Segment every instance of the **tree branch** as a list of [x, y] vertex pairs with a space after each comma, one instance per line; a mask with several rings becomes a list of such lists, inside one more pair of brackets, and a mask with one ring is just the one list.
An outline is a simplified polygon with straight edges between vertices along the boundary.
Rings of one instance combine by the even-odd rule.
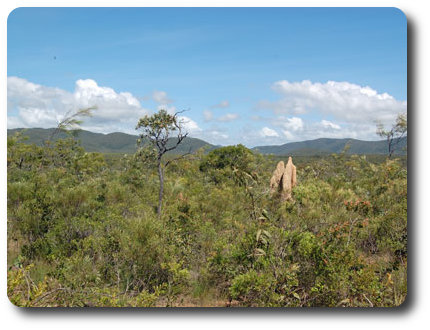
[[166, 152], [176, 149], [179, 144], [188, 136], [188, 132], [183, 135], [178, 135], [178, 139], [175, 145], [169, 148], [166, 148]]
[[188, 151], [180, 156], [169, 160], [166, 162], [165, 167], [166, 167], [173, 162], [177, 161], [178, 160], [183, 159], [187, 156], [192, 154], [191, 150], [191, 146]]

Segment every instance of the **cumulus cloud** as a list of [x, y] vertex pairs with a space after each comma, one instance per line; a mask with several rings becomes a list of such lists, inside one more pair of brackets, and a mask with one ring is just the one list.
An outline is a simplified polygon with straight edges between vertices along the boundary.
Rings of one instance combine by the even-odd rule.
[[68, 113], [84, 108], [95, 106], [97, 107], [91, 118], [86, 118], [82, 127], [97, 132], [121, 131], [134, 132], [134, 126], [139, 118], [149, 113], [132, 94], [125, 92], [117, 92], [111, 88], [99, 86], [94, 80], [88, 79], [76, 81], [75, 89], [73, 93], [57, 88], [49, 87], [33, 83], [19, 77], [8, 77], [8, 128], [25, 127], [38, 127], [47, 128], [56, 126], [61, 119]]
[[280, 122], [282, 126], [285, 130], [294, 131], [299, 131], [303, 129], [304, 123], [302, 119], [298, 117], [285, 118], [281, 117], [277, 119], [279, 120], [280, 118], [279, 124]]
[[228, 100], [224, 100], [219, 103], [211, 106], [212, 109], [219, 108], [226, 108], [230, 106], [230, 104]]
[[282, 143], [296, 141], [311, 140], [321, 138], [348, 138], [367, 139], [371, 140], [377, 139], [375, 132], [375, 126], [372, 122], [371, 124], [358, 122], [350, 123], [345, 122], [341, 125], [338, 123], [324, 119], [320, 121], [304, 120], [299, 117], [292, 117], [278, 116], [272, 120], [272, 124], [280, 129], [282, 136], [285, 140], [281, 141], [277, 140], [277, 144]]
[[[393, 123], [398, 113], [406, 111], [407, 106], [406, 101], [400, 101], [386, 93], [380, 93], [373, 89], [346, 82], [313, 83], [309, 81], [291, 82], [285, 80], [274, 83], [272, 87], [279, 97], [277, 101], [261, 101], [258, 106], [270, 111], [249, 117], [242, 113], [243, 123], [236, 122], [233, 128], [226, 124], [240, 118], [238, 113], [219, 113], [213, 108], [226, 108], [231, 105], [226, 100], [203, 111], [204, 126], [200, 127], [198, 123], [189, 117], [184, 116], [180, 117], [185, 129], [191, 136], [198, 137], [214, 144], [232, 144], [243, 143], [247, 145], [282, 144], [287, 142], [314, 139], [324, 137], [335, 138], [377, 139], [375, 122], [378, 121], [387, 126]], [[27, 127], [55, 127], [67, 112], [92, 106], [97, 106], [93, 117], [84, 119], [83, 129], [103, 133], [120, 131], [136, 135], [135, 126], [139, 118], [152, 112], [143, 107], [137, 98], [130, 93], [116, 91], [109, 87], [99, 86], [96, 81], [89, 79], [76, 80], [75, 89], [71, 92], [53, 87], [44, 86], [16, 77], [8, 77], [8, 115], [7, 122], [8, 128]], [[172, 114], [177, 111], [173, 102], [164, 91], [154, 91], [151, 96], [157, 104], [155, 110], [164, 109]]]
[[179, 116], [178, 118], [183, 127], [186, 132], [189, 132], [189, 134], [195, 134], [201, 132], [202, 130], [195, 121], [188, 117], [184, 116]]
[[57, 123], [62, 116], [58, 110], [70, 107], [74, 102], [73, 95], [61, 89], [39, 85], [17, 77], [8, 77], [7, 84], [7, 97], [8, 111], [15, 109], [19, 111], [19, 116], [13, 117], [8, 120], [8, 124], [14, 125], [15, 124], [25, 127], [31, 127], [31, 125], [36, 124], [40, 121], [45, 124], [51, 127]]
[[93, 114], [97, 117], [108, 119], [116, 119], [134, 115], [142, 110], [140, 103], [133, 95], [127, 92], [122, 92], [118, 93], [111, 88], [98, 86], [98, 84], [93, 80], [88, 79], [84, 80], [78, 80], [76, 83], [76, 87], [73, 95], [74, 103], [78, 108], [96, 106], [98, 110]]
[[407, 105], [406, 101], [401, 101], [397, 100], [392, 96], [386, 93], [380, 93], [368, 86], [362, 86], [347, 82], [341, 82], [329, 81], [325, 83], [314, 83], [308, 80], [300, 82], [290, 82], [286, 80], [282, 80], [274, 83], [272, 89], [282, 97], [278, 100], [273, 102], [269, 101], [262, 101], [258, 104], [258, 108], [271, 109], [276, 114], [303, 114], [318, 111], [318, 113], [332, 116], [340, 120], [360, 122], [373, 122], [376, 120], [386, 123], [390, 123], [394, 121], [398, 113], [406, 112]]
[[160, 104], [166, 105], [171, 103], [174, 101], [170, 99], [165, 91], [154, 91], [152, 94], [152, 99], [156, 102]]
[[299, 117], [291, 117], [279, 116], [272, 121], [275, 126], [279, 126], [284, 137], [288, 140], [293, 140], [297, 139], [299, 135], [296, 134], [304, 130], [304, 121]]
[[326, 128], [332, 128], [330, 129], [340, 130], [341, 128], [340, 126], [334, 123], [327, 120], [322, 120], [321, 123], [322, 126]]
[[379, 139], [375, 133], [376, 122], [381, 123], [386, 126], [392, 125], [399, 112], [404, 114], [407, 110], [407, 102], [395, 98], [387, 93], [380, 92], [368, 86], [362, 86], [348, 82], [329, 81], [325, 83], [313, 82], [306, 80], [299, 82], [290, 82], [285, 79], [274, 83], [271, 88], [279, 96], [277, 100], [272, 101], [264, 100], [257, 103], [257, 109], [271, 111], [263, 116], [258, 115], [251, 118], [256, 121], [261, 121], [264, 117], [266, 122], [278, 127], [278, 132], [288, 141], [298, 141], [323, 137], [334, 138], [352, 138], [372, 140]]
[[263, 127], [260, 131], [260, 136], [264, 138], [269, 137], [279, 137], [279, 134], [274, 130], [267, 127]]

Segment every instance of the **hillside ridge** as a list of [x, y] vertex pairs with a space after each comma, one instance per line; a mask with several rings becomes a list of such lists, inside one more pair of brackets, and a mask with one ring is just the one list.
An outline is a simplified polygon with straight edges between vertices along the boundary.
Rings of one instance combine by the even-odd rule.
[[[387, 143], [385, 140], [373, 141], [366, 141], [349, 138], [338, 139], [332, 138], [318, 138], [318, 139], [295, 142], [291, 142], [279, 145], [275, 145], [257, 146], [250, 149], [263, 154], [303, 156], [316, 155], [321, 155], [342, 152], [348, 143], [349, 145], [348, 154], [387, 154]], [[76, 136], [80, 140], [83, 147], [89, 152], [116, 153], [134, 153], [137, 148], [136, 141], [138, 136], [120, 132], [114, 132], [105, 134], [101, 133], [96, 133], [84, 130], [78, 130]], [[54, 129], [32, 128], [25, 129], [21, 128], [15, 129], [8, 129], [7, 134], [12, 135], [18, 131], [25, 130], [23, 135], [28, 137], [27, 143], [33, 143], [40, 146], [52, 133]], [[194, 152], [201, 148], [205, 148], [211, 150], [220, 147], [219, 145], [214, 145], [198, 138], [187, 137], [178, 147], [174, 152], [179, 154], [187, 152]], [[403, 137], [399, 143], [395, 154], [400, 155], [406, 155], [407, 137]], [[57, 138], [63, 138], [67, 136], [63, 131], [57, 135]]]

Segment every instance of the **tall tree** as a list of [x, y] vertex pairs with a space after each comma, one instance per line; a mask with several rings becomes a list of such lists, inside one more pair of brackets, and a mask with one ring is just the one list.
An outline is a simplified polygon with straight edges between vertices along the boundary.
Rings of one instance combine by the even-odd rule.
[[177, 116], [182, 112], [177, 112], [174, 114], [170, 114], [165, 110], [160, 110], [160, 111], [150, 116], [147, 115], [140, 119], [139, 120], [135, 130], [141, 129], [142, 131], [139, 135], [138, 144], [145, 146], [145, 142], [149, 141], [153, 148], [155, 154], [159, 180], [159, 198], [157, 212], [158, 216], [161, 216], [164, 187], [164, 173], [166, 168], [172, 160], [164, 162], [163, 157], [166, 153], [177, 148], [187, 136], [189, 132], [184, 132], [183, 122]]
[[395, 122], [390, 130], [385, 130], [384, 126], [381, 123], [377, 124], [377, 134], [383, 138], [387, 139], [388, 153], [389, 159], [397, 148], [402, 139], [407, 133], [407, 118], [406, 114], [398, 114]]

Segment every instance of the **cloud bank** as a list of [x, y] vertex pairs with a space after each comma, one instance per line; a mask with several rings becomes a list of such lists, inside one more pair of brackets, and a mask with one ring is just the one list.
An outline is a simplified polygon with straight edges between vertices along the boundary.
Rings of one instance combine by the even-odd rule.
[[[376, 122], [380, 122], [387, 127], [391, 126], [398, 113], [405, 113], [407, 109], [407, 101], [400, 101], [386, 93], [381, 93], [367, 86], [363, 87], [353, 83], [329, 81], [325, 83], [314, 83], [310, 81], [292, 82], [281, 80], [272, 84], [272, 89], [279, 98], [271, 101], [263, 100], [256, 104], [257, 113], [245, 108], [240, 111], [221, 114], [211, 108], [228, 108], [229, 102], [225, 101], [196, 113], [204, 125], [200, 127], [192, 112], [181, 114], [181, 119], [190, 136], [200, 138], [214, 144], [235, 144], [242, 143], [249, 146], [276, 144], [320, 138], [352, 138], [368, 140], [380, 139], [376, 134]], [[97, 82], [91, 79], [77, 79], [73, 93], [59, 88], [40, 85], [18, 77], [8, 77], [8, 128], [35, 127], [49, 128], [54, 127], [63, 119], [66, 113], [93, 106], [97, 107], [91, 118], [85, 118], [82, 128], [93, 132], [106, 133], [118, 131], [136, 135], [135, 126], [139, 118], [153, 112], [144, 107], [136, 97], [127, 92], [119, 92], [109, 87], [99, 86]], [[164, 109], [170, 113], [178, 111], [166, 91], [154, 91], [151, 98], [155, 103], [155, 110]]]
[[[250, 118], [255, 121], [262, 121], [272, 126], [267, 128], [273, 131], [281, 137], [276, 144], [326, 137], [331, 138], [353, 138], [369, 140], [379, 139], [376, 133], [376, 123], [381, 123], [388, 127], [390, 127], [399, 113], [407, 113], [407, 102], [397, 100], [392, 96], [386, 93], [381, 93], [368, 86], [362, 86], [348, 82], [341, 82], [329, 81], [325, 83], [313, 82], [306, 80], [299, 82], [290, 82], [285, 79], [272, 84], [272, 90], [279, 96], [278, 100], [273, 101], [263, 100], [257, 103], [256, 109], [265, 112], [265, 116], [254, 115]], [[273, 143], [273, 136], [259, 134], [268, 142]], [[248, 136], [249, 141], [256, 141], [252, 137]]]
[[33, 83], [19, 77], [8, 77], [8, 128], [27, 127], [39, 127], [46, 128], [55, 127], [61, 119], [63, 119], [66, 113], [80, 109], [94, 106], [98, 107], [93, 112], [93, 117], [86, 118], [82, 128], [97, 132], [126, 131], [132, 133], [139, 118], [149, 113], [132, 94], [125, 92], [116, 92], [112, 88], [99, 86], [94, 80], [88, 79], [76, 81], [74, 93], [57, 88], [49, 87]]
[[280, 96], [279, 100], [273, 102], [264, 100], [258, 104], [258, 108], [271, 110], [276, 114], [301, 115], [317, 111], [319, 114], [331, 116], [339, 120], [359, 122], [366, 122], [378, 120], [382, 122], [393, 122], [397, 114], [406, 111], [407, 105], [406, 101], [398, 101], [392, 96], [386, 93], [380, 93], [368, 86], [361, 86], [347, 82], [341, 82], [329, 81], [325, 83], [313, 82], [306, 80], [299, 82], [290, 82], [285, 80], [275, 82], [271, 88]]

